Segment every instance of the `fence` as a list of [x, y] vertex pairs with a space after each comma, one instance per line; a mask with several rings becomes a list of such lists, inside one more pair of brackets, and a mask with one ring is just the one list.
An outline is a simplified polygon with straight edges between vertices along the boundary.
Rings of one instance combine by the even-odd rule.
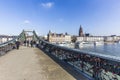
[[120, 59], [119, 57], [115, 57], [104, 55], [102, 55], [94, 53], [83, 51], [82, 51], [75, 49], [71, 49], [64, 47], [63, 47], [53, 44], [47, 42], [42, 40], [40, 40], [39, 43], [38, 47], [43, 50], [52, 55], [53, 55], [59, 59], [62, 60], [67, 63], [73, 66], [79, 71], [80, 71], [86, 74], [90, 77], [96, 80], [120, 80]]

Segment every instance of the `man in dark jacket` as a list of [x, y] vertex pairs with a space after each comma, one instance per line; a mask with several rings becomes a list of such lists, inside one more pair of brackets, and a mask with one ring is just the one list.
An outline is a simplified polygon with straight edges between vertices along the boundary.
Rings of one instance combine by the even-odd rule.
[[15, 45], [16, 43], [16, 48], [19, 49], [20, 43], [21, 42], [17, 41], [16, 41]]

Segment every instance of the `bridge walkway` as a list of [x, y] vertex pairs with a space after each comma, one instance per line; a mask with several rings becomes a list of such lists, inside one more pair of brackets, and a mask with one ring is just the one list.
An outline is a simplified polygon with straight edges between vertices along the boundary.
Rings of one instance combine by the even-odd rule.
[[[67, 72], [55, 62], [49, 57], [40, 50], [36, 48], [27, 47], [21, 46], [19, 50], [16, 50], [16, 49], [7, 53], [6, 55], [0, 57], [0, 80], [77, 80], [74, 77]], [[82, 78], [81, 80], [83, 80]]]

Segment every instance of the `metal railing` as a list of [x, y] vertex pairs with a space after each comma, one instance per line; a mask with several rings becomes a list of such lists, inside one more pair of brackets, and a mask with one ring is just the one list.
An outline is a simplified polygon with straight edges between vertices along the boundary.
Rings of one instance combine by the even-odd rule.
[[75, 49], [70, 49], [66, 47], [62, 47], [54, 44], [52, 44], [41, 39], [40, 38], [38, 47], [42, 50], [52, 55], [53, 55], [59, 59], [62, 60], [67, 63], [75, 67], [76, 69], [77, 70], [82, 72], [86, 74], [90, 77], [96, 80], [120, 80], [120, 58], [110, 56], [102, 55], [101, 55], [94, 53], [82, 51]]
[[4, 43], [1, 43], [0, 46], [0, 56], [4, 55], [5, 54], [9, 51], [13, 50], [15, 47], [15, 39], [8, 41]]
[[34, 33], [34, 34], [38, 40], [39, 41], [38, 48], [39, 48], [47, 53], [48, 53], [55, 56], [56, 57], [60, 60], [61, 60], [73, 66], [76, 70], [81, 72], [88, 75], [86, 76], [94, 80], [120, 80], [120, 57], [111, 56], [109, 55], [105, 55], [97, 53], [83, 51], [75, 49], [71, 49], [66, 47], [60, 46], [53, 44], [50, 43], [41, 39], [37, 36], [35, 32]]

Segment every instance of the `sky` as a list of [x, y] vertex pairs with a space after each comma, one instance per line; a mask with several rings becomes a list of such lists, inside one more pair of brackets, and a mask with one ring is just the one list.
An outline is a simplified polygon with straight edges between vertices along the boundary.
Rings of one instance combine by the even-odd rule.
[[98, 36], [113, 35], [120, 35], [120, 0], [0, 0], [0, 34], [14, 35], [18, 35], [22, 32], [23, 28], [25, 30], [34, 30], [36, 31], [38, 35], [47, 35], [50, 29], [53, 32], [60, 33], [64, 33], [66, 32], [71, 35], [78, 35], [78, 32], [81, 24], [84, 33], [89, 33], [92, 35]]

